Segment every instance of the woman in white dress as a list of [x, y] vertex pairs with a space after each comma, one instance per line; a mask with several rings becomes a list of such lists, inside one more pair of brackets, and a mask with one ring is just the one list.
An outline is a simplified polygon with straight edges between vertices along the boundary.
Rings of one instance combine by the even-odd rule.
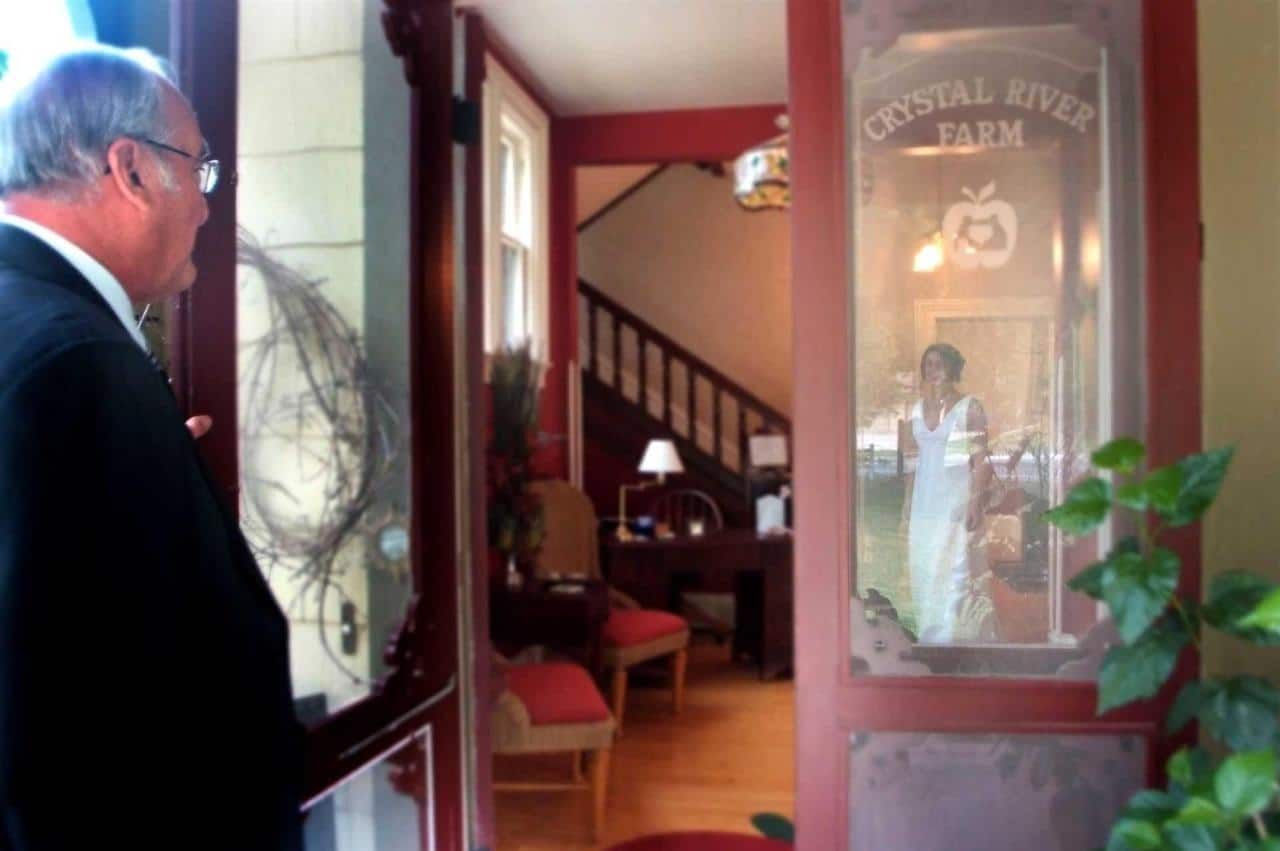
[[947, 643], [996, 640], [995, 619], [989, 589], [990, 576], [980, 541], [985, 500], [992, 474], [987, 449], [987, 421], [981, 402], [957, 389], [966, 360], [954, 346], [937, 342], [926, 349], [921, 359], [922, 397], [913, 408], [910, 426], [919, 451], [911, 497], [908, 534], [908, 559], [918, 638], [921, 643]]

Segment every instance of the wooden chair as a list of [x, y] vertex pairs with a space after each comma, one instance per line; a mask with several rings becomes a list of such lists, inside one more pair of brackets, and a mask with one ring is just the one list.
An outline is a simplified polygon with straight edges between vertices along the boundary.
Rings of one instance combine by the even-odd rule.
[[[669, 612], [643, 609], [632, 599], [616, 589], [609, 588], [611, 610], [603, 628], [601, 643], [601, 664], [611, 672], [611, 706], [618, 733], [622, 731], [629, 667], [653, 659], [671, 655], [673, 709], [678, 714], [682, 708], [690, 628], [686, 620]], [[592, 502], [584, 493], [562, 480], [545, 480], [530, 484], [530, 491], [541, 500], [544, 510], [546, 533], [542, 546], [535, 560], [535, 575], [546, 579], [551, 573], [601, 578], [597, 518]]]
[[[663, 523], [676, 535], [689, 535], [691, 521], [701, 521], [703, 534], [713, 534], [724, 529], [723, 513], [714, 499], [704, 491], [693, 489], [675, 489], [662, 494], [651, 506], [650, 512], [658, 522]], [[735, 611], [736, 596], [732, 593], [680, 590], [679, 595], [682, 613], [686, 616], [693, 630], [702, 634], [711, 634], [720, 642], [727, 640], [734, 632], [732, 616], [723, 613]]]
[[[587, 670], [573, 663], [545, 663], [510, 665], [495, 654], [495, 668], [505, 680], [506, 687], [498, 697], [491, 714], [493, 753], [501, 755], [570, 752], [573, 759], [572, 779], [562, 782], [522, 782], [494, 781], [496, 790], [546, 790], [591, 788], [593, 840], [598, 841], [603, 831], [611, 748], [615, 725], [605, 701]], [[581, 757], [584, 752], [591, 753], [589, 782], [582, 779]]]

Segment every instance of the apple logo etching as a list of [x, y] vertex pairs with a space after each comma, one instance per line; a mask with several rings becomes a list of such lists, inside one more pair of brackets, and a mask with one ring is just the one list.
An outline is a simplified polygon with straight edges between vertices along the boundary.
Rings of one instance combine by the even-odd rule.
[[947, 254], [958, 267], [964, 269], [986, 268], [995, 269], [1004, 266], [1012, 255], [1017, 242], [1018, 220], [1013, 207], [1005, 201], [994, 199], [996, 185], [993, 180], [975, 194], [966, 186], [961, 191], [968, 200], [955, 203], [946, 211], [942, 223], [942, 232]]

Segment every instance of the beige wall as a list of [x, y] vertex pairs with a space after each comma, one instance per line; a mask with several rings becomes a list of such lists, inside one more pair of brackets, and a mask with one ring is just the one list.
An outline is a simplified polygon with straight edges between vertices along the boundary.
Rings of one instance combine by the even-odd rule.
[[671, 166], [578, 236], [579, 275], [784, 414], [790, 414], [792, 395], [792, 329], [790, 295], [789, 223], [787, 213], [772, 211], [753, 213], [742, 212], [733, 200], [731, 179], [714, 177], [688, 164]]
[[[1219, 501], [1205, 523], [1204, 554], [1206, 584], [1218, 571], [1244, 567], [1280, 581], [1280, 525], [1274, 516], [1280, 504], [1280, 429], [1275, 425], [1280, 408], [1280, 51], [1280, 3], [1275, 0], [1200, 0], [1199, 17], [1202, 206], [1206, 235], [1206, 253], [1203, 270], [1204, 437], [1206, 446], [1236, 444], [1239, 452]], [[1206, 647], [1205, 666], [1211, 674], [1257, 673], [1280, 674], [1280, 651], [1262, 652], [1230, 640], [1212, 637]]]

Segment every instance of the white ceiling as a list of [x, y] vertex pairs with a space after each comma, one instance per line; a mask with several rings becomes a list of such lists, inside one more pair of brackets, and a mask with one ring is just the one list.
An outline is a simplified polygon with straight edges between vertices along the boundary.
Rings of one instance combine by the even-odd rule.
[[785, 0], [457, 0], [457, 5], [477, 9], [499, 41], [524, 64], [558, 115], [583, 115], [780, 103], [786, 101], [786, 47]]

